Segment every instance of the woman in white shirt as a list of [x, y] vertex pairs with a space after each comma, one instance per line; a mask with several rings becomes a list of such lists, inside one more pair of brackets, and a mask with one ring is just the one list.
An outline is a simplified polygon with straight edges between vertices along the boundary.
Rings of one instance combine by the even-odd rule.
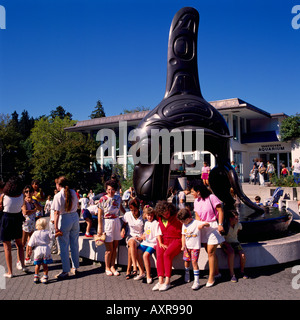
[[67, 278], [70, 271], [69, 252], [70, 247], [71, 254], [72, 268], [71, 273], [76, 274], [79, 267], [79, 246], [78, 241], [80, 228], [79, 227], [79, 217], [77, 212], [78, 200], [77, 196], [74, 190], [69, 188], [67, 179], [63, 176], [62, 176], [55, 180], [55, 181], [58, 192], [54, 197], [52, 207], [54, 211], [54, 219], [55, 233], [60, 231], [64, 234], [58, 238], [63, 271], [55, 277], [61, 279]]
[[5, 254], [6, 261], [8, 272], [3, 275], [8, 278], [13, 278], [12, 267], [11, 240], [15, 240], [17, 251], [18, 260], [17, 264], [17, 268], [26, 272], [27, 270], [24, 263], [24, 248], [22, 244], [22, 226], [24, 219], [22, 212], [22, 208], [24, 201], [22, 181], [18, 178], [10, 178], [4, 186], [3, 193], [0, 198], [0, 211], [4, 211], [1, 219], [0, 238], [3, 242]]

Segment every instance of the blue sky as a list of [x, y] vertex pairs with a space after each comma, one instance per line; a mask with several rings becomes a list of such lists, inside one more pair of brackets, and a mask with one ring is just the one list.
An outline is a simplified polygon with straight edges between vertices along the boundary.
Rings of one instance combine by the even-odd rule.
[[33, 118], [48, 113], [60, 105], [73, 115], [73, 119], [80, 120], [88, 119], [98, 100], [102, 101], [107, 116], [119, 114], [124, 110], [144, 106], [152, 109], [163, 99], [166, 82], [167, 45], [170, 25], [174, 15], [181, 7], [192, 6], [200, 12], [200, 21], [198, 37], [198, 68], [200, 84], [204, 98], [209, 101], [238, 97], [271, 113], [283, 112], [291, 116], [300, 110], [299, 94], [300, 54], [300, 29], [296, 30], [292, 28], [291, 22], [293, 18], [292, 9], [295, 5], [300, 5], [300, 0], [263, 1], [255, 0], [209, 0], [204, 1], [162, 0], [0, 0], [0, 4], [6, 8], [6, 30], [0, 30], [0, 113], [11, 113], [15, 110], [20, 114], [25, 108]]

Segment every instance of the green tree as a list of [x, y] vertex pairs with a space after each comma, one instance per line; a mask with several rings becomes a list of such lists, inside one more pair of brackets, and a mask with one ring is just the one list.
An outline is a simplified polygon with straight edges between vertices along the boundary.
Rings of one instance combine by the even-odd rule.
[[104, 109], [101, 101], [99, 100], [98, 100], [93, 112], [91, 114], [89, 117], [92, 119], [104, 117], [106, 117]]
[[280, 127], [280, 131], [281, 141], [285, 141], [294, 140], [300, 138], [300, 114], [298, 113], [295, 114], [297, 115], [293, 115], [286, 118], [282, 121]]
[[33, 168], [32, 172], [34, 177], [45, 183], [52, 184], [55, 178], [61, 175], [67, 176], [72, 182], [77, 184], [82, 177], [82, 173], [89, 170], [90, 162], [94, 161], [96, 150], [96, 143], [90, 136], [86, 136], [81, 133], [75, 132], [68, 132], [63, 129], [72, 126], [77, 122], [72, 120], [67, 116], [62, 119], [58, 116], [53, 119], [45, 117], [43, 117], [36, 121], [30, 137], [33, 153], [31, 161]]
[[138, 107], [131, 109], [125, 109], [123, 110], [123, 114], [133, 113], [138, 112], [147, 111], [151, 109], [148, 107], [141, 106], [143, 107]]
[[21, 115], [21, 117], [18, 124], [19, 126], [19, 131], [22, 136], [22, 139], [25, 141], [30, 135], [31, 130], [34, 126], [34, 118], [29, 116], [29, 114], [27, 110], [24, 110]]
[[50, 113], [50, 117], [53, 119], [57, 117], [61, 118], [59, 119], [65, 119], [63, 118], [68, 117], [71, 121], [72, 119], [72, 114], [68, 112], [66, 112], [66, 111], [62, 106], [58, 106], [56, 109], [51, 111]]
[[0, 132], [1, 160], [0, 158], [1, 164], [1, 170], [0, 174], [2, 179], [6, 180], [12, 175], [21, 173], [22, 169], [17, 166], [18, 161], [19, 157], [20, 141], [21, 141], [22, 137], [18, 130], [18, 117], [16, 117], [17, 113], [14, 113], [14, 118], [7, 114], [0, 114]]

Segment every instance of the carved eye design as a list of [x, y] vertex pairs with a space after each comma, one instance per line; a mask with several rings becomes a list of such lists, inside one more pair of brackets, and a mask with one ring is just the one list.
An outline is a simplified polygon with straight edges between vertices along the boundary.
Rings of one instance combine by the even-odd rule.
[[185, 36], [181, 36], [174, 41], [173, 50], [174, 50], [174, 54], [178, 57], [185, 60], [189, 60], [193, 58], [194, 53], [193, 46], [193, 41], [187, 37]]

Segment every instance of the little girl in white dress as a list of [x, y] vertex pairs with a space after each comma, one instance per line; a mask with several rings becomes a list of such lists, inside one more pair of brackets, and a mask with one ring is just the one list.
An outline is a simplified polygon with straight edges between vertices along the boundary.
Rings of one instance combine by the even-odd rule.
[[[62, 235], [61, 231], [54, 234], [45, 229], [47, 224], [47, 220], [45, 218], [41, 218], [36, 221], [36, 231], [32, 235], [28, 244], [30, 255], [31, 255], [33, 249], [34, 255], [34, 261], [35, 269], [34, 282], [37, 283], [40, 281], [44, 283], [48, 283], [48, 264], [53, 262], [51, 254], [50, 243], [56, 237]], [[44, 274], [41, 280], [39, 278], [40, 264], [44, 265], [43, 266], [43, 270]]]

